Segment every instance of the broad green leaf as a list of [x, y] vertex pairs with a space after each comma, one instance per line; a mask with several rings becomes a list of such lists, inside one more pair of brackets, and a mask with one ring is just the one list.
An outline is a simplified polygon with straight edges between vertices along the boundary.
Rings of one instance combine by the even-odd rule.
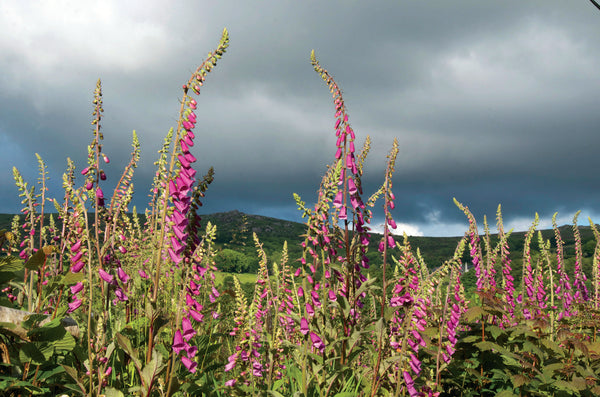
[[48, 370], [40, 371], [37, 377], [40, 380], [45, 380], [49, 378], [54, 375], [60, 374], [65, 372], [65, 370], [62, 366], [58, 365]]
[[30, 362], [35, 365], [42, 365], [47, 359], [40, 349], [36, 345], [35, 343], [27, 343], [22, 345], [19, 354], [19, 360], [24, 363]]
[[62, 284], [67, 286], [75, 284], [84, 280], [85, 277], [83, 272], [75, 273], [74, 273], [70, 271], [69, 270], [62, 280]]
[[76, 370], [70, 366], [62, 365], [62, 366], [67, 374], [74, 380], [79, 387], [82, 392], [86, 394], [86, 389], [80, 378], [79, 379], [78, 374]]
[[13, 256], [6, 256], [0, 258], [0, 272], [16, 272], [22, 270], [24, 266], [23, 260], [17, 257]]
[[494, 395], [497, 397], [516, 397], [520, 396], [518, 394], [514, 394], [512, 391], [508, 390], [504, 390]]
[[158, 373], [160, 373], [165, 366], [162, 364], [163, 358], [162, 360], [162, 355], [155, 350], [152, 350], [152, 360], [145, 366], [141, 372], [141, 376], [144, 381], [144, 383], [147, 387], [152, 384], [154, 379]]
[[584, 378], [576, 376], [574, 376], [570, 383], [574, 390], [581, 391], [586, 389], [586, 382]]
[[104, 389], [104, 396], [107, 397], [124, 397], [124, 394], [120, 391], [116, 389], [111, 387], [108, 387]]
[[529, 378], [521, 374], [516, 374], [511, 376], [511, 380], [513, 384], [514, 387], [517, 388], [524, 384], [525, 384], [528, 382]]
[[498, 339], [498, 336], [504, 333], [505, 331], [500, 328], [500, 327], [492, 325], [487, 325], [485, 328], [486, 334], [490, 334], [494, 339]]
[[30, 270], [36, 270], [38, 269], [45, 263], [47, 255], [48, 255], [53, 251], [49, 250], [51, 251], [47, 253], [47, 246], [46, 246], [34, 253], [25, 264], [25, 267]]
[[141, 372], [142, 368], [141, 361], [138, 355], [138, 351], [132, 347], [129, 339], [120, 333], [117, 333], [115, 336], [117, 342], [121, 348], [123, 348], [132, 359], [138, 371]]
[[464, 313], [464, 317], [467, 321], [468, 322], [472, 322], [477, 319], [486, 314], [488, 313], [485, 310], [479, 306], [474, 306], [470, 308]]

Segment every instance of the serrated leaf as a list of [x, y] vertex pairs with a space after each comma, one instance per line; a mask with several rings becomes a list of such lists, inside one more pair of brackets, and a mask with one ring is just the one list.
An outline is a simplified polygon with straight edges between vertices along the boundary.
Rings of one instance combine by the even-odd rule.
[[503, 390], [498, 393], [494, 395], [497, 397], [518, 397], [518, 395], [513, 393], [512, 391], [508, 390]]
[[461, 342], [464, 343], [472, 343], [477, 341], [481, 339], [481, 337], [477, 335], [471, 335], [461, 339]]
[[37, 377], [40, 380], [45, 380], [55, 375], [60, 374], [65, 372], [65, 370], [62, 366], [58, 365], [48, 370], [40, 371], [40, 372]]
[[43, 250], [39, 250], [33, 254], [25, 264], [25, 268], [29, 269], [30, 270], [37, 270], [45, 263], [46, 259], [46, 255]]
[[22, 345], [19, 353], [19, 360], [24, 363], [30, 362], [35, 365], [42, 365], [47, 359], [40, 349], [33, 343], [27, 343]]
[[62, 366], [65, 370], [65, 371], [77, 384], [83, 393], [87, 392], [85, 386], [79, 378], [76, 370], [70, 366], [62, 365]]
[[144, 385], [148, 386], [152, 384], [157, 374], [160, 373], [165, 366], [162, 363], [162, 355], [155, 350], [152, 350], [152, 360], [145, 366], [141, 372], [141, 376], [144, 381]]
[[586, 389], [586, 382], [584, 378], [580, 377], [574, 376], [570, 383], [574, 390], [581, 391]]
[[524, 384], [526, 384], [529, 379], [525, 376], [520, 374], [516, 374], [511, 376], [511, 380], [513, 384], [514, 387], [517, 388]]
[[13, 256], [6, 256], [0, 258], [0, 272], [14, 272], [22, 270], [24, 267], [23, 260], [17, 257]]
[[104, 389], [104, 396], [107, 397], [124, 397], [124, 394], [120, 391], [116, 389], [111, 387], [108, 387]]
[[498, 339], [498, 335], [499, 336], [504, 333], [506, 331], [497, 326], [491, 325], [489, 325], [485, 327], [486, 334], [489, 333], [494, 339]]
[[142, 369], [141, 361], [138, 355], [138, 351], [132, 347], [129, 339], [120, 333], [117, 333], [115, 336], [118, 345], [125, 350], [127, 354], [131, 357], [133, 361], [135, 366], [140, 373]]
[[477, 319], [486, 314], [488, 313], [485, 310], [479, 306], [474, 306], [470, 308], [465, 312], [464, 317], [468, 322], [472, 322]]
[[84, 272], [74, 273], [70, 271], [69, 270], [62, 280], [62, 284], [68, 286], [75, 284], [84, 280], [85, 277], [83, 273]]

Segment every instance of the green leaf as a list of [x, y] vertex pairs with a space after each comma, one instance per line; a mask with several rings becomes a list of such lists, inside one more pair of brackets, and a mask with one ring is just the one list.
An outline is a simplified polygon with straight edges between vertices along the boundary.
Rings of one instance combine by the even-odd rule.
[[529, 379], [525, 376], [521, 374], [516, 374], [511, 376], [511, 380], [512, 382], [514, 387], [517, 388], [524, 384], [526, 384]]
[[163, 358], [162, 360], [162, 355], [155, 350], [152, 350], [152, 360], [145, 366], [141, 372], [141, 376], [144, 381], [144, 386], [148, 387], [153, 383], [154, 379], [157, 375], [159, 373], [164, 369], [165, 365], [162, 364]]
[[23, 261], [19, 258], [14, 256], [6, 256], [0, 258], [0, 272], [17, 272], [23, 269], [24, 267]]
[[33, 343], [27, 343], [22, 345], [19, 353], [19, 360], [24, 363], [30, 362], [35, 365], [42, 365], [47, 359], [40, 349]]
[[124, 394], [120, 391], [111, 387], [108, 387], [104, 389], [104, 393], [105, 397], [124, 397]]
[[497, 326], [491, 325], [489, 325], [485, 327], [486, 334], [489, 333], [494, 339], [498, 339], [498, 335], [499, 336], [505, 332], [504, 330]]
[[468, 322], [472, 322], [475, 320], [488, 313], [485, 310], [479, 306], [474, 306], [470, 308], [464, 313], [464, 317]]
[[518, 395], [513, 393], [512, 391], [508, 390], [503, 390], [498, 393], [494, 395], [497, 397], [518, 397]]
[[138, 351], [132, 347], [129, 339], [120, 333], [117, 333], [115, 336], [118, 345], [125, 350], [132, 359], [137, 370], [141, 373], [142, 367], [141, 361], [138, 355]]
[[581, 391], [586, 389], [586, 382], [584, 378], [580, 377], [574, 376], [571, 382], [570, 383], [574, 390]]
[[62, 280], [62, 284], [67, 286], [75, 284], [84, 280], [85, 277], [83, 273], [84, 272], [74, 273], [70, 271], [69, 270]]
[[48, 255], [52, 252], [53, 248], [52, 246], [46, 246], [34, 253], [25, 264], [25, 268], [32, 270], [37, 270], [45, 263], [47, 255]]
[[82, 381], [78, 376], [78, 374], [76, 370], [70, 366], [62, 365], [62, 366], [67, 374], [75, 381], [81, 390], [85, 395], [86, 392], [86, 388]]

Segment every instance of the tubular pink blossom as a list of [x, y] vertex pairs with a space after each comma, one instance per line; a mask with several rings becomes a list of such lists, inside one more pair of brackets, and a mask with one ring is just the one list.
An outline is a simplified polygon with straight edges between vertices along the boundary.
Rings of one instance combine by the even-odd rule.
[[70, 259], [72, 263], [75, 263], [79, 261], [83, 255], [83, 253], [84, 252], [80, 251]]
[[190, 321], [188, 317], [184, 317], [182, 321], [182, 335], [185, 340], [188, 341], [194, 336], [196, 335], [196, 332], [192, 326]]
[[117, 271], [117, 274], [122, 283], [127, 283], [130, 278], [124, 270], [120, 267], [119, 267]]
[[70, 269], [72, 273], [77, 273], [80, 271], [81, 271], [85, 264], [83, 261], [79, 261], [71, 266]]
[[343, 196], [343, 192], [340, 190], [338, 190], [334, 199], [333, 204], [334, 207], [339, 208], [342, 206]]
[[100, 278], [108, 283], [111, 283], [113, 280], [113, 276], [107, 273], [104, 269], [100, 268], [98, 271]]
[[72, 294], [76, 294], [82, 290], [83, 290], [83, 284], [82, 282], [78, 282], [78, 283], [70, 287], [71, 292]]
[[335, 157], [336, 159], [340, 159], [342, 154], [342, 149], [338, 147], [337, 152], [336, 150]]
[[309, 331], [309, 327], [307, 319], [304, 317], [302, 317], [300, 321], [300, 332], [304, 335], [306, 335]]
[[325, 348], [325, 345], [320, 337], [316, 334], [314, 332], [310, 332], [310, 338], [314, 348], [318, 349], [322, 354]]
[[82, 302], [80, 299], [76, 298], [76, 300], [68, 304], [69, 309], [68, 309], [67, 313], [70, 313], [74, 311], [81, 306]]
[[174, 341], [172, 346], [173, 352], [174, 350], [175, 355], [178, 355], [180, 351], [181, 351], [185, 349], [186, 345], [184, 341], [180, 330], [177, 330], [174, 336]]
[[76, 243], [71, 246], [71, 252], [75, 252], [78, 251], [81, 246], [81, 240], [78, 240]]
[[348, 180], [348, 190], [351, 195], [355, 195], [357, 192], [357, 188], [354, 181], [352, 177], [349, 177]]
[[190, 308], [191, 309], [188, 309], [190, 317], [191, 317], [197, 322], [202, 322], [203, 320], [204, 315], [195, 310]]

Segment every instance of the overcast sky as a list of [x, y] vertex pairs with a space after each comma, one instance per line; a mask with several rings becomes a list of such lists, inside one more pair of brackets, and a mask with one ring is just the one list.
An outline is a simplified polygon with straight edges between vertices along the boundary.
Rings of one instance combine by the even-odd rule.
[[92, 139], [91, 119], [93, 92], [97, 79], [102, 78], [105, 115], [103, 123], [104, 149], [112, 161], [106, 168], [106, 190], [113, 188], [129, 158], [132, 130], [138, 131], [143, 156], [134, 178], [137, 210], [145, 208], [158, 150], [169, 127], [175, 127], [182, 84], [217, 44], [224, 26], [229, 30], [231, 42], [227, 53], [209, 76], [200, 96], [194, 153], [199, 176], [213, 165], [217, 175], [204, 200], [206, 213], [234, 210], [300, 221], [291, 193], [298, 192], [307, 203], [314, 203], [320, 178], [335, 154], [334, 109], [329, 90], [308, 62], [311, 49], [342, 87], [351, 122], [360, 143], [369, 134], [373, 141], [363, 180], [367, 196], [383, 181], [386, 156], [396, 136], [401, 144], [393, 183], [397, 200], [394, 218], [410, 234], [434, 236], [461, 235], [467, 229], [464, 214], [452, 203], [453, 196], [470, 208], [481, 222], [484, 213], [493, 225], [497, 206], [502, 205], [506, 228], [527, 229], [537, 211], [547, 227], [554, 211], [559, 213], [559, 223], [570, 223], [575, 211], [582, 210], [579, 224], [586, 225], [588, 216], [600, 223], [600, 39], [600, 12], [586, 0], [516, 1], [190, 1], [0, 1], [0, 213], [17, 213], [21, 208], [11, 169], [15, 165], [32, 185], [37, 180], [36, 152], [46, 161], [51, 179], [50, 195], [61, 198], [61, 179], [69, 156], [80, 170], [85, 167], [86, 147]]

